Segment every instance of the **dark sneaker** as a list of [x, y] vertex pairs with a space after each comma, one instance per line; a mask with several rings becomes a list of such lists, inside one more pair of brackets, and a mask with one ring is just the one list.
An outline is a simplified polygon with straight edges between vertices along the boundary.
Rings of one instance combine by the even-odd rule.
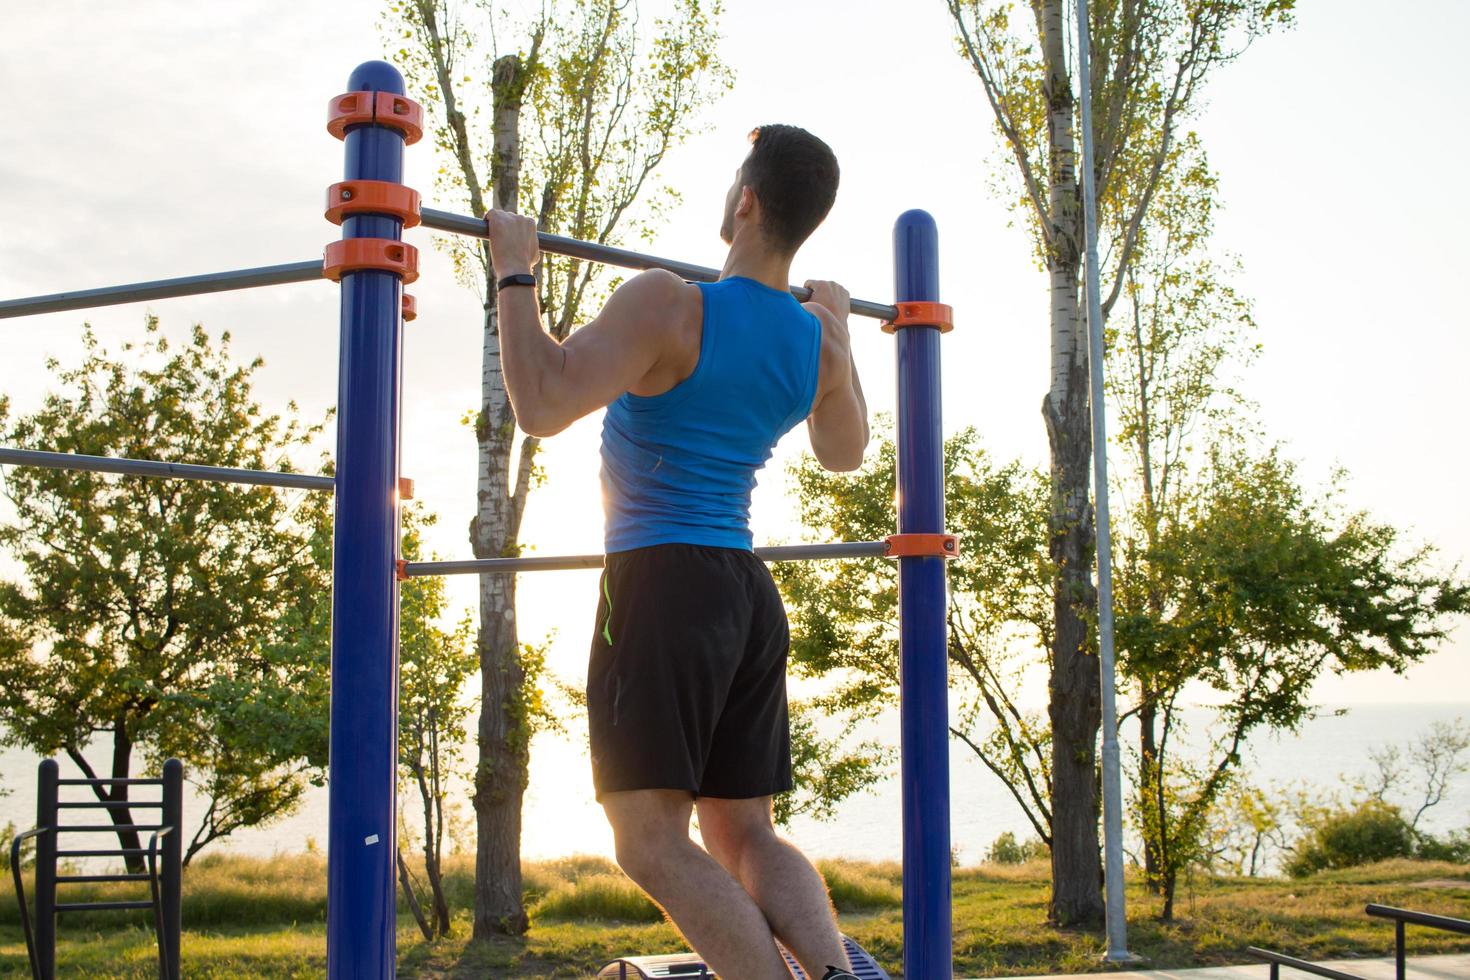
[[822, 980], [859, 980], [855, 973], [832, 966], [828, 966], [827, 971], [822, 978]]

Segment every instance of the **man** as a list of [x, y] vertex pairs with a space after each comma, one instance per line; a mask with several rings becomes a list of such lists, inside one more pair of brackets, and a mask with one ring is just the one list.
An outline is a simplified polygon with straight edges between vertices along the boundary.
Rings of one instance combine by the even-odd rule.
[[[838, 162], [824, 142], [794, 126], [758, 128], [725, 202], [721, 236], [730, 249], [718, 283], [690, 284], [667, 272], [646, 271], [619, 287], [596, 318], [559, 344], [541, 329], [532, 270], [540, 255], [530, 218], [494, 211], [485, 219], [499, 291], [499, 326], [504, 379], [519, 425], [531, 435], [548, 436], [606, 405], [602, 442], [607, 554], [589, 669], [588, 700], [594, 785], [614, 832], [618, 862], [665, 910], [714, 971], [726, 980], [790, 980], [772, 937], [781, 939], [811, 977], [852, 978], [822, 877], [795, 847], [775, 835], [771, 796], [792, 787], [785, 679], [788, 639], [786, 614], [768, 570], [751, 552], [749, 492], [779, 437], [805, 419], [815, 457], [832, 471], [857, 469], [868, 441], [867, 410], [848, 342], [849, 294], [834, 282], [808, 282], [812, 301], [800, 305], [787, 289], [793, 255], [833, 206], [838, 182]], [[704, 849], [689, 838], [690, 818], [696, 808]]]

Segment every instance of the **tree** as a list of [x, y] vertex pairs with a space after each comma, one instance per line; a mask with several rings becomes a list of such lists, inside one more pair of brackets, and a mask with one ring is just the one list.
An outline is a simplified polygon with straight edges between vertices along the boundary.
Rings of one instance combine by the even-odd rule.
[[[1051, 632], [1046, 586], [1052, 577], [1043, 532], [1048, 495], [1042, 477], [1017, 463], [994, 462], [980, 446], [975, 431], [967, 429], [945, 441], [946, 506], [950, 520], [968, 528], [963, 555], [949, 563], [950, 598], [948, 651], [950, 688], [959, 703], [949, 730], [1003, 783], [1027, 817], [1038, 838], [1049, 845], [1053, 836], [1047, 728], [1042, 720], [1019, 707], [1014, 694], [1028, 668], [1044, 658]], [[897, 582], [893, 564], [880, 560], [781, 564], [774, 569], [792, 614], [791, 670], [798, 676], [827, 679], [830, 688], [811, 702], [818, 711], [856, 723], [898, 705]], [[878, 419], [875, 449], [859, 472], [839, 475], [828, 472], [806, 454], [793, 467], [798, 504], [806, 527], [817, 540], [874, 540], [891, 532], [895, 450], [889, 418]]]
[[[1163, 918], [1171, 917], [1177, 872], [1197, 857], [1209, 809], [1229, 784], [1249, 735], [1260, 728], [1293, 730], [1312, 715], [1311, 687], [1324, 674], [1388, 668], [1400, 673], [1433, 650], [1446, 635], [1450, 617], [1470, 610], [1470, 584], [1432, 569], [1433, 548], [1403, 549], [1397, 530], [1362, 513], [1343, 512], [1330, 494], [1315, 500], [1300, 487], [1293, 466], [1274, 451], [1254, 458], [1239, 451], [1218, 454], [1172, 525], [1160, 531], [1148, 558], [1150, 584], [1161, 597], [1158, 614], [1132, 607], [1118, 621], [1119, 651], [1129, 677], [1136, 678], [1160, 725], [1149, 775], [1140, 776], [1140, 814], [1151, 859], [1148, 876], [1164, 897]], [[1186, 763], [1177, 753], [1178, 705], [1186, 684], [1205, 684], [1212, 693], [1217, 729], [1203, 761]]]
[[[485, 2], [474, 7], [474, 24], [449, 0], [391, 0], [387, 27], [411, 90], [425, 103], [436, 146], [445, 159], [436, 179], [440, 194], [463, 202], [477, 218], [490, 206], [536, 214], [539, 229], [610, 244], [650, 230], [662, 211], [659, 206], [635, 208], [653, 193], [654, 174], [667, 152], [687, 136], [698, 111], [729, 86], [729, 75], [717, 57], [719, 2], [677, 0], [673, 16], [655, 21], [651, 38], [640, 30], [633, 0], [562, 0], [548, 3], [530, 23], [517, 28]], [[482, 576], [477, 644], [482, 678], [474, 802], [477, 827], [475, 937], [524, 932], [529, 924], [523, 904], [519, 860], [521, 805], [527, 779], [533, 703], [541, 696], [523, 665], [515, 617], [515, 578]], [[469, 532], [476, 557], [514, 556], [520, 552], [520, 525], [537, 475], [538, 438], [518, 436], [501, 373], [494, 285], [487, 248], [449, 244], [463, 281], [478, 288], [485, 300], [482, 398], [474, 425], [479, 447], [477, 511]], [[562, 340], [613, 282], [581, 260], [545, 257], [538, 271], [538, 287], [547, 330]], [[492, 39], [489, 59], [471, 54], [481, 35]], [[521, 131], [521, 109], [529, 103], [533, 110], [529, 133]], [[499, 51], [500, 39], [508, 34], [525, 40]]]
[[[325, 764], [330, 566], [329, 502], [324, 495], [182, 480], [160, 480], [20, 467], [6, 472], [5, 492], [15, 509], [15, 521], [0, 528], [0, 543], [25, 571], [23, 581], [0, 583], [0, 716], [7, 740], [46, 755], [64, 753], [88, 776], [129, 777], [139, 756], [155, 771], [167, 756], [178, 757], [209, 806], [187, 846], [186, 861], [211, 841], [292, 810]], [[310, 445], [323, 427], [264, 412], [251, 395], [252, 376], [263, 362], [233, 363], [226, 333], [216, 347], [201, 326], [174, 352], [150, 317], [145, 340], [112, 358], [86, 328], [84, 361], [72, 369], [49, 362], [64, 390], [48, 394], [37, 412], [13, 419], [0, 400], [0, 424], [5, 442], [22, 448], [289, 471], [292, 453]], [[129, 807], [109, 807], [122, 847], [139, 847]], [[127, 802], [126, 784], [93, 788], [100, 801]]]
[[[398, 742], [400, 777], [416, 789], [423, 815], [423, 861], [432, 913], [425, 916], [400, 847], [397, 866], [405, 895], [426, 939], [450, 935], [451, 921], [443, 886], [442, 859], [447, 824], [446, 803], [449, 781], [458, 775], [468, 724], [476, 704], [463, 695], [479, 664], [473, 641], [474, 623], [467, 612], [451, 632], [439, 626], [448, 606], [445, 581], [438, 577], [419, 577], [404, 583], [400, 592], [399, 715]], [[404, 509], [401, 557], [412, 562], [422, 557], [422, 532], [436, 522], [436, 516], [411, 506]]]
[[[1050, 704], [1053, 822], [1051, 920], [1063, 925], [1101, 919], [1096, 739], [1100, 722], [1098, 666], [1090, 631], [1097, 607], [1091, 572], [1096, 540], [1089, 494], [1091, 445], [1086, 330], [1078, 305], [1083, 233], [1075, 133], [1077, 108], [1068, 49], [1068, 3], [1063, 0], [1030, 0], [1030, 15], [1012, 23], [1017, 5], [1009, 0], [946, 0], [960, 53], [975, 71], [1013, 169], [1003, 183], [1027, 218], [1036, 255], [1047, 271], [1051, 377], [1042, 405], [1051, 458], [1048, 534], [1054, 572]], [[1290, 20], [1293, 0], [1103, 0], [1091, 4], [1092, 97], [1099, 238], [1107, 267], [1100, 270], [1105, 324], [1125, 285], [1147, 225], [1161, 213], [1156, 197], [1163, 173], [1210, 73], [1237, 57], [1255, 37]]]
[[1442, 802], [1453, 780], [1470, 771], [1470, 729], [1461, 718], [1452, 722], [1436, 721], [1409, 744], [1406, 760], [1404, 751], [1397, 745], [1381, 746], [1369, 752], [1375, 771], [1366, 788], [1370, 797], [1379, 802], [1387, 802], [1386, 797], [1410, 778], [1417, 776], [1422, 782], [1421, 797], [1409, 822], [1410, 829], [1419, 834], [1419, 824], [1427, 811]]

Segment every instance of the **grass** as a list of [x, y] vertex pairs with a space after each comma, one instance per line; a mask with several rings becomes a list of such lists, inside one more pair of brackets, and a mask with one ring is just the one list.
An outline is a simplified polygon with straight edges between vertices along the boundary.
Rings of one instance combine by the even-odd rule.
[[[1463, 916], [1470, 901], [1470, 865], [1396, 861], [1298, 880], [1198, 878], [1181, 886], [1174, 923], [1157, 922], [1161, 902], [1136, 887], [1130, 889], [1130, 948], [1158, 969], [1243, 963], [1245, 946], [1258, 944], [1314, 959], [1384, 956], [1392, 949], [1392, 925], [1362, 915], [1364, 903], [1380, 902]], [[458, 856], [447, 866], [446, 889], [455, 914], [455, 936], [425, 944], [406, 914], [399, 917], [400, 976], [432, 978], [584, 978], [617, 954], [673, 952], [685, 948], [677, 933], [606, 859], [584, 856], [526, 865], [524, 878], [533, 927], [526, 937], [470, 944], [473, 860]], [[184, 974], [192, 978], [315, 978], [325, 973], [325, 864], [317, 854], [262, 860], [228, 857], [204, 858], [185, 874]], [[957, 869], [954, 876], [955, 968], [960, 977], [1099, 971], [1102, 936], [1094, 931], [1052, 929], [1043, 924], [1048, 884], [1045, 864]], [[844, 927], [897, 977], [901, 958], [900, 871], [897, 865], [832, 860], [821, 864]], [[152, 934], [145, 920], [97, 914], [63, 918], [58, 949], [60, 975], [83, 979], [156, 977]], [[28, 976], [15, 899], [0, 891], [0, 977]], [[1470, 938], [1410, 928], [1410, 950], [1414, 955], [1470, 950]], [[118, 888], [75, 886], [69, 897], [122, 895]]]

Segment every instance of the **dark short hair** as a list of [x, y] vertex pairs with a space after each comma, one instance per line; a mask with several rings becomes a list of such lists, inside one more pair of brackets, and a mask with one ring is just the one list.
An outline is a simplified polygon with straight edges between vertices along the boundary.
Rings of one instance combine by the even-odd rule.
[[743, 183], [751, 187], [761, 206], [762, 227], [774, 246], [786, 253], [794, 253], [824, 219], [834, 203], [839, 181], [839, 168], [835, 155], [826, 143], [799, 127], [778, 124], [758, 127], [750, 133], [752, 148], [741, 169]]

